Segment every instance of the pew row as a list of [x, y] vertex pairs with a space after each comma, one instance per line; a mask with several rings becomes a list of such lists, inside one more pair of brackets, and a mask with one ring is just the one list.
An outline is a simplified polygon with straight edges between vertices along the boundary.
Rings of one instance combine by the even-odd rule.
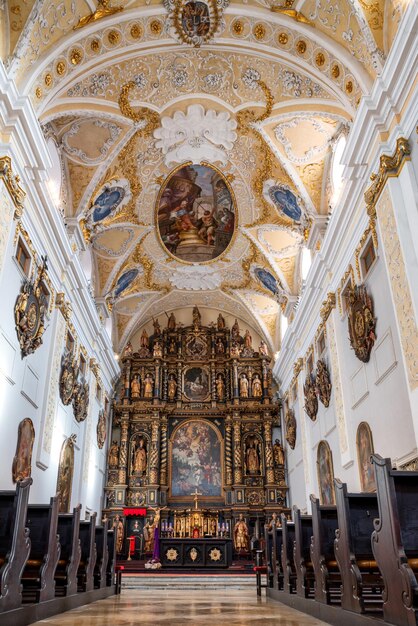
[[97, 514], [93, 513], [91, 516], [89, 521], [80, 521], [79, 532], [81, 551], [81, 557], [77, 573], [78, 585], [78, 591], [84, 592], [93, 590], [94, 586], [94, 572], [97, 556], [97, 550], [95, 540], [95, 524]]
[[295, 524], [288, 521], [286, 515], [282, 514], [281, 517], [282, 533], [281, 562], [283, 577], [283, 590], [287, 593], [291, 594], [296, 592], [296, 570], [294, 560]]
[[374, 522], [374, 529], [371, 540], [373, 553], [382, 575], [385, 589], [383, 595], [383, 613], [386, 621], [397, 626], [417, 626], [418, 620], [418, 472], [392, 470], [390, 459], [384, 459], [376, 454], [371, 457], [375, 470], [379, 516]]
[[383, 581], [372, 552], [371, 537], [373, 530], [373, 521], [378, 515], [377, 497], [375, 493], [348, 493], [347, 485], [336, 479], [334, 483], [336, 496], [338, 524], [334, 546], [335, 555], [341, 575], [342, 582], [341, 589], [341, 608], [359, 613], [372, 612], [381, 612]]
[[28, 505], [26, 524], [29, 531], [31, 542], [30, 554], [25, 566], [21, 579], [23, 587], [23, 598], [24, 602], [33, 601], [38, 602], [50, 600], [55, 597], [55, 572], [61, 552], [60, 538], [57, 533], [59, 497], [55, 496], [50, 499], [50, 505]]
[[302, 515], [298, 507], [293, 506], [293, 516], [295, 528], [294, 555], [293, 554], [296, 573], [296, 593], [300, 596], [306, 598], [310, 598], [314, 597], [315, 575], [310, 554], [310, 548], [313, 532], [312, 519], [312, 515]]
[[312, 524], [313, 534], [310, 549], [311, 560], [314, 572], [315, 586], [315, 601], [327, 604], [339, 604], [341, 599], [341, 577], [337, 562], [334, 553], [334, 548], [335, 532], [338, 526], [337, 510], [336, 506], [328, 505], [320, 505], [319, 499], [312, 495], [310, 497], [312, 512]]
[[55, 573], [56, 591], [56, 596], [69, 596], [77, 593], [77, 574], [81, 556], [81, 549], [79, 535], [81, 508], [80, 504], [74, 508], [72, 514], [59, 514], [58, 519], [58, 533], [60, 538], [61, 548], [61, 553]]
[[26, 518], [30, 487], [33, 479], [29, 478], [17, 483], [16, 491], [0, 491], [0, 612], [10, 611], [20, 606], [22, 602], [22, 588], [21, 577], [31, 549], [31, 541], [29, 537], [29, 531], [26, 525]]
[[94, 569], [94, 589], [102, 588], [106, 586], [107, 565], [109, 556], [108, 547], [108, 520], [104, 520], [103, 526], [96, 527], [95, 532], [95, 537], [97, 557]]

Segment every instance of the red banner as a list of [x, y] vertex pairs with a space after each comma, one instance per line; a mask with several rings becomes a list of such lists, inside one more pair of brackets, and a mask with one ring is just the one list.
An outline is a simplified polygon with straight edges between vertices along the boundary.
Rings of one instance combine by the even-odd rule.
[[140, 508], [137, 507], [133, 508], [124, 508], [123, 513], [124, 516], [146, 516], [147, 512], [147, 508]]

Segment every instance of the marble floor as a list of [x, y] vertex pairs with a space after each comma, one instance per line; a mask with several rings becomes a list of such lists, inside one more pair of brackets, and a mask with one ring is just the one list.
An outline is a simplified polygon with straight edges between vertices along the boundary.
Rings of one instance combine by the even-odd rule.
[[154, 590], [150, 591], [132, 590], [124, 590], [120, 596], [116, 596], [37, 622], [36, 625], [63, 626], [171, 626], [179, 625], [204, 626], [326, 626], [325, 622], [313, 618], [265, 597], [257, 599], [255, 591], [242, 590], [226, 591], [168, 591]]

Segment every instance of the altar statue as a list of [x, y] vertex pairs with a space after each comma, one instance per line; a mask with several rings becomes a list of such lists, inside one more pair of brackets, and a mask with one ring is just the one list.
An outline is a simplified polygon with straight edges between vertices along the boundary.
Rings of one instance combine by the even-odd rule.
[[252, 438], [247, 440], [247, 444], [245, 456], [246, 467], [248, 474], [256, 474], [260, 473], [260, 463], [258, 453], [258, 443], [256, 439]]
[[153, 357], [156, 358], [161, 358], [162, 356], [162, 346], [160, 341], [158, 340], [157, 339], [154, 343], [153, 350]]
[[193, 325], [195, 329], [200, 328], [201, 324], [201, 315], [199, 310], [197, 306], [194, 306], [193, 311]]
[[154, 320], [153, 319], [154, 335], [156, 337], [162, 336], [161, 335], [161, 329], [158, 318]]
[[149, 347], [149, 337], [145, 329], [144, 329], [141, 335], [140, 342], [140, 347], [148, 349]]
[[258, 374], [255, 374], [252, 380], [252, 395], [254, 398], [258, 398], [262, 397], [262, 384]]
[[176, 329], [176, 319], [174, 313], [172, 312], [169, 317], [167, 326], [168, 330], [173, 331]]
[[244, 344], [246, 348], [251, 348], [252, 346], [252, 337], [248, 329], [247, 329], [244, 336]]
[[240, 330], [239, 325], [237, 319], [235, 319], [235, 321], [232, 327], [231, 332], [232, 338], [235, 340], [239, 340], [240, 338]]
[[153, 523], [152, 527], [153, 531], [153, 552], [152, 561], [160, 561], [160, 542], [159, 529], [160, 517], [161, 511], [168, 507], [156, 507], [158, 508], [149, 507], [155, 514]]
[[221, 374], [218, 374], [218, 376], [216, 380], [216, 385], [217, 397], [219, 401], [220, 401], [224, 400], [225, 394], [225, 383]]
[[177, 387], [177, 383], [175, 378], [173, 374], [170, 374], [169, 380], [168, 383], [168, 396], [169, 400], [174, 400], [176, 397]]
[[116, 551], [118, 555], [122, 552], [123, 548], [124, 530], [124, 526], [122, 521], [119, 516], [120, 515], [116, 515], [113, 527], [116, 534]]
[[273, 447], [273, 454], [274, 462], [276, 466], [280, 466], [285, 464], [285, 459], [284, 450], [279, 439], [275, 439], [275, 441]]
[[131, 398], [140, 398], [141, 388], [139, 377], [136, 373], [131, 382]]
[[268, 356], [268, 350], [267, 345], [262, 339], [259, 346], [259, 354], [263, 356]]
[[132, 356], [133, 352], [133, 347], [131, 342], [129, 340], [124, 349], [123, 356]]
[[225, 328], [225, 320], [221, 313], [219, 313], [217, 320], [217, 327], [218, 331], [224, 330]]
[[144, 380], [144, 397], [147, 398], [152, 398], [153, 394], [153, 386], [154, 382], [153, 378], [150, 373], [147, 373]]
[[248, 551], [249, 547], [249, 536], [248, 527], [243, 517], [243, 514], [241, 513], [234, 527], [234, 546], [237, 551], [242, 551], [240, 550]]
[[135, 450], [134, 455], [133, 471], [141, 475], [145, 473], [147, 468], [147, 451], [146, 451], [144, 439], [140, 437], [138, 444]]
[[108, 462], [109, 468], [115, 468], [118, 466], [119, 456], [119, 446], [116, 440], [113, 440], [112, 444], [109, 449], [108, 456]]
[[243, 398], [248, 398], [249, 394], [249, 382], [247, 377], [245, 373], [241, 375], [240, 380], [240, 396]]

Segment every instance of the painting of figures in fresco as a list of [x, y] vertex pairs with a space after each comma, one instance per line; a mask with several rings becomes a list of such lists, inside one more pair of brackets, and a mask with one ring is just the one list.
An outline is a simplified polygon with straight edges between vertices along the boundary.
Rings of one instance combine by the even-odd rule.
[[277, 281], [273, 275], [266, 269], [261, 267], [257, 267], [254, 271], [256, 277], [265, 288], [271, 292], [276, 296], [280, 294], [279, 287]]
[[92, 216], [93, 222], [98, 222], [110, 216], [122, 201], [126, 192], [122, 187], [116, 186], [113, 187], [106, 187], [94, 201], [92, 207]]
[[137, 268], [135, 268], [128, 270], [121, 275], [118, 279], [114, 291], [114, 297], [117, 297], [123, 293], [129, 286], [137, 276], [139, 272]]
[[220, 443], [215, 430], [208, 422], [197, 420], [192, 420], [180, 426], [175, 432], [172, 440], [171, 457], [172, 476], [171, 481], [171, 496], [188, 496], [197, 489], [203, 496], [220, 496], [222, 483], [221, 472], [221, 452]]
[[269, 194], [271, 199], [277, 208], [286, 216], [294, 221], [300, 221], [302, 213], [295, 195], [287, 187], [275, 185], [269, 188]]
[[226, 250], [234, 232], [236, 220], [235, 205], [228, 183], [221, 173], [208, 165], [186, 165], [174, 171], [168, 176], [161, 189], [158, 202], [158, 229], [163, 246], [176, 258], [188, 262], [206, 262], [217, 258]]

